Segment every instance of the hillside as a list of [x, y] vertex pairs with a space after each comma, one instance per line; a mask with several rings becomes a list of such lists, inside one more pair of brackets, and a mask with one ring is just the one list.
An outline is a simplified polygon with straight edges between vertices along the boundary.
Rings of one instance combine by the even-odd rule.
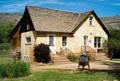
[[100, 18], [104, 25], [108, 28], [113, 27], [111, 28], [119, 29], [120, 31], [120, 16], [114, 16], [110, 17], [102, 17]]
[[22, 13], [0, 13], [0, 24], [4, 23], [8, 21], [13, 21], [18, 22], [22, 16]]
[[[102, 17], [100, 18], [104, 25], [105, 25], [107, 29], [111, 27], [117, 29], [119, 29], [120, 31], [120, 16], [113, 16], [111, 17]], [[7, 21], [13, 21], [18, 22], [22, 16], [23, 13], [0, 13], [0, 24], [1, 24]]]

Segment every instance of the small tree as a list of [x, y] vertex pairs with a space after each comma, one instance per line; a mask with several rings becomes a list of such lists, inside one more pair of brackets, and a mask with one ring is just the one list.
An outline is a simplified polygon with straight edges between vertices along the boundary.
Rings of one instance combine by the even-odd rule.
[[11, 21], [7, 21], [9, 22], [6, 22], [2, 24], [0, 24], [0, 43], [9, 43], [10, 39], [9, 40], [8, 36], [12, 30], [15, 25], [15, 22]]
[[120, 53], [119, 55], [120, 49], [120, 31], [115, 29], [110, 28], [109, 31], [111, 35], [112, 36], [108, 39], [110, 40], [105, 41], [103, 45], [105, 50], [108, 50], [105, 52], [109, 55], [107, 56], [111, 58], [111, 59], [116, 56], [116, 57], [120, 57]]
[[42, 43], [40, 44], [35, 46], [34, 49], [34, 53], [35, 61], [38, 62], [48, 63], [49, 62], [51, 58], [50, 57], [50, 52], [49, 45], [47, 45]]

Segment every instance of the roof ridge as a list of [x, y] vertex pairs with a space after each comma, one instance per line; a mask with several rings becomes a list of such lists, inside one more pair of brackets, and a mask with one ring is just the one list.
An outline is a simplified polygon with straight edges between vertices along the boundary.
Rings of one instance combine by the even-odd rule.
[[70, 11], [62, 10], [55, 9], [51, 8], [47, 8], [34, 6], [25, 6], [28, 8], [33, 8], [44, 9], [49, 10], [62, 12], [67, 13], [75, 14], [79, 14], [80, 13]]

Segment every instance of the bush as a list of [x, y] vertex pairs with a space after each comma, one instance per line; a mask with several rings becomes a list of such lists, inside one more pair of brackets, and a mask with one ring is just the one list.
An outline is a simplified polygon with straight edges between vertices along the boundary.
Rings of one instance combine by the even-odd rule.
[[68, 55], [67, 57], [70, 61], [75, 62], [79, 62], [79, 57], [74, 55]]
[[0, 67], [0, 78], [7, 78], [5, 77], [10, 78], [14, 78], [19, 77], [26, 76], [30, 74], [30, 64], [28, 63], [17, 61], [19, 62], [13, 63], [15, 64], [10, 63], [6, 64], [1, 64]]
[[34, 47], [34, 53], [35, 61], [38, 62], [48, 63], [50, 60], [50, 52], [49, 45], [47, 45], [42, 43]]
[[109, 39], [110, 40], [104, 41], [103, 46], [104, 50], [108, 56], [109, 57], [112, 59], [113, 58], [120, 58], [120, 53], [119, 55], [120, 51], [120, 30], [116, 30], [116, 29], [111, 28], [110, 27], [109, 32], [111, 36]]

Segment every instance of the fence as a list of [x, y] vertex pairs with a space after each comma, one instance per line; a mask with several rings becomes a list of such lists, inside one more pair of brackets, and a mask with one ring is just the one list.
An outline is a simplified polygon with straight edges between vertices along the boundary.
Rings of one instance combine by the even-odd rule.
[[9, 50], [0, 50], [0, 64], [2, 64], [9, 63], [13, 61], [10, 54]]

